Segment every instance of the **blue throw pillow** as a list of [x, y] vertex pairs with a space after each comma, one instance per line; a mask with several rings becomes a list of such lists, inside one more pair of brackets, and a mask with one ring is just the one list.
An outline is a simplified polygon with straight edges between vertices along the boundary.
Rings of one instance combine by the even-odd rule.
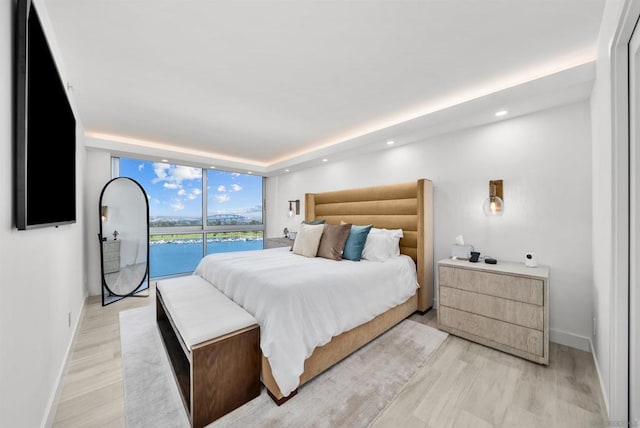
[[313, 221], [303, 221], [302, 224], [316, 225], [321, 224], [325, 224], [325, 220], [315, 220]]
[[343, 250], [343, 259], [355, 261], [360, 261], [367, 237], [373, 225], [357, 226], [359, 225], [352, 225]]

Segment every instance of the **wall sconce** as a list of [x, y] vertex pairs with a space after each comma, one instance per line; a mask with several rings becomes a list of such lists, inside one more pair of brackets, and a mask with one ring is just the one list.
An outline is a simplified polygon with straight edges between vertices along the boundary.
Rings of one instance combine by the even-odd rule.
[[[296, 216], [300, 214], [300, 200], [290, 200], [289, 202], [288, 200], [289, 206], [288, 217], [292, 217]], [[295, 211], [292, 204], [295, 203]]]
[[490, 216], [502, 216], [504, 212], [503, 191], [503, 180], [491, 180], [489, 184], [489, 197], [484, 201], [483, 208], [485, 215]]
[[108, 218], [108, 206], [104, 205], [106, 206], [101, 206], [101, 218], [102, 222], [106, 222]]

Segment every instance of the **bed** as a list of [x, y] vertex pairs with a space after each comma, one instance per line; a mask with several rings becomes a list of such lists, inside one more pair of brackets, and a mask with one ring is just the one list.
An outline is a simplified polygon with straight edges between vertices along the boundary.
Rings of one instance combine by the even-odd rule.
[[327, 260], [319, 257], [311, 258], [293, 254], [287, 247], [235, 253], [212, 254], [203, 258], [194, 273], [207, 280], [257, 319], [260, 323], [262, 357], [261, 380], [272, 398], [280, 405], [295, 395], [299, 387], [395, 325], [416, 311], [424, 312], [431, 308], [433, 299], [432, 185], [429, 180], [421, 179], [413, 182], [321, 193], [305, 194], [305, 220], [309, 222], [321, 220], [336, 226], [341, 222], [387, 229], [402, 229], [403, 235], [399, 245], [400, 255], [381, 263], [364, 260], [359, 262]]

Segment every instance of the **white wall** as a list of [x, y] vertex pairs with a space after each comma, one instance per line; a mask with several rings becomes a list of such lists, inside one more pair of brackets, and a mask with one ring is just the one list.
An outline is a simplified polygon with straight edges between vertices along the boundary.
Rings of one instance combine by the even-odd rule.
[[[16, 231], [13, 219], [13, 122], [12, 90], [13, 86], [12, 55], [14, 1], [0, 3], [0, 142], [0, 200], [3, 208], [0, 212], [0, 427], [37, 427], [46, 422], [59, 381], [65, 360], [85, 297], [84, 277], [83, 230], [82, 226], [84, 214], [79, 208], [77, 224], [26, 231]], [[83, 208], [82, 185], [84, 174], [84, 151], [78, 140], [77, 162], [78, 168], [77, 180], [78, 206]], [[43, 171], [45, 185], [50, 185], [55, 192], [55, 168], [50, 171]], [[72, 317], [71, 327], [68, 326], [68, 312]]]
[[90, 172], [85, 179], [84, 185], [87, 215], [85, 224], [86, 228], [86, 240], [87, 270], [88, 276], [87, 283], [87, 287], [89, 295], [101, 295], [100, 245], [98, 238], [98, 234], [100, 230], [100, 220], [99, 203], [100, 195], [104, 186], [111, 180], [111, 156], [109, 152], [98, 150], [86, 150], [86, 169]]
[[[384, 150], [360, 157], [268, 179], [267, 192], [268, 236], [281, 236], [284, 226], [294, 231], [304, 216], [304, 192], [317, 192], [409, 181], [421, 178], [432, 179], [434, 186], [434, 248], [436, 261], [450, 256], [450, 247], [457, 235], [462, 234], [466, 241], [482, 253], [503, 260], [522, 261], [526, 251], [535, 251], [541, 264], [550, 265], [550, 314], [551, 340], [588, 350], [591, 327], [592, 300], [591, 224], [591, 142], [589, 104], [585, 101], [433, 138], [423, 142]], [[488, 195], [488, 186], [491, 179], [504, 179], [505, 214], [501, 217], [489, 218], [482, 213], [482, 202]], [[299, 198], [302, 202], [302, 216], [292, 220], [287, 219], [287, 201]]]

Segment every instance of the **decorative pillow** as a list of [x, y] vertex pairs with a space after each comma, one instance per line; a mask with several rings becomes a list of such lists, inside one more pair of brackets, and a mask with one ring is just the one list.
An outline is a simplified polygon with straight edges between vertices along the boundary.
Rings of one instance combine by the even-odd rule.
[[403, 237], [403, 230], [401, 229], [392, 229], [376, 228], [372, 228], [371, 233], [378, 234], [378, 233], [382, 234], [386, 234], [386, 235], [400, 238]]
[[373, 225], [352, 225], [344, 247], [342, 258], [355, 261], [360, 261], [367, 237]]
[[343, 251], [352, 225], [350, 224], [332, 225], [328, 224], [324, 224], [324, 228], [318, 249], [317, 256], [338, 261], [342, 259], [343, 255]]
[[403, 233], [402, 229], [388, 229], [372, 228], [365, 243], [362, 254], [362, 258], [371, 261], [384, 261], [389, 258], [400, 255], [399, 240], [403, 237]]
[[383, 262], [393, 256], [394, 239], [384, 234], [377, 234], [369, 233], [362, 252], [362, 259], [378, 262]]
[[301, 224], [300, 229], [297, 234], [292, 249], [293, 253], [296, 254], [308, 257], [316, 257], [320, 241], [324, 227], [322, 224], [314, 225]]
[[308, 224], [312, 225], [325, 224], [325, 220], [315, 220], [313, 221], [302, 221], [302, 224]]

